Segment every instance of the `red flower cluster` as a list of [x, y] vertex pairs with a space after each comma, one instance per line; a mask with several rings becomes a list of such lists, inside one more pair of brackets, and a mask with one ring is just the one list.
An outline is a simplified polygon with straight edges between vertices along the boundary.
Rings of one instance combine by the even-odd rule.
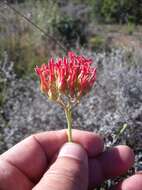
[[72, 52], [68, 52], [68, 57], [60, 58], [56, 61], [52, 58], [49, 60], [48, 64], [42, 64], [41, 67], [36, 66], [38, 67], [35, 68], [36, 72], [40, 78], [40, 81], [41, 91], [48, 95], [50, 99], [55, 100], [56, 100], [60, 97], [58, 96], [64, 95], [70, 98], [72, 98], [78, 100], [84, 95], [89, 92], [93, 85], [95, 81], [96, 77], [96, 68], [91, 68], [92, 60], [88, 59], [81, 55], [79, 56]]

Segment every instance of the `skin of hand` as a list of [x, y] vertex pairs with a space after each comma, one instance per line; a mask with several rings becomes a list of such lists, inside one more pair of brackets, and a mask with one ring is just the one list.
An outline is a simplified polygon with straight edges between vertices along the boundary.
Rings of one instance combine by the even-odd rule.
[[[91, 132], [81, 131], [77, 130], [73, 130], [73, 143], [67, 143], [67, 136], [66, 130], [60, 130], [58, 131], [53, 131], [40, 133], [32, 135], [19, 143], [0, 156], [0, 190], [21, 190], [83, 190], [92, 190], [96, 187], [101, 184], [106, 180], [120, 175], [125, 173], [132, 165], [134, 161], [134, 156], [133, 152], [129, 147], [122, 145], [114, 147], [106, 151], [103, 151], [103, 142], [102, 138], [98, 135]], [[126, 179], [114, 187], [111, 188], [114, 190], [142, 190], [142, 175], [136, 174]]]

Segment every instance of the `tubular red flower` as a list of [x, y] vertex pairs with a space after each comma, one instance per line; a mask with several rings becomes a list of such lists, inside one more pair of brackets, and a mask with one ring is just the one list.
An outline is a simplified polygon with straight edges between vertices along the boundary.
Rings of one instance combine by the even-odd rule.
[[59, 96], [64, 95], [71, 98], [78, 100], [83, 96], [90, 91], [96, 79], [96, 68], [91, 68], [92, 60], [86, 58], [82, 55], [78, 56], [73, 52], [68, 52], [68, 57], [60, 58], [56, 61], [52, 58], [49, 60], [48, 64], [42, 64], [41, 67], [36, 66], [35, 70], [37, 74], [40, 78], [40, 83], [41, 91], [48, 95], [50, 99], [57, 100]]

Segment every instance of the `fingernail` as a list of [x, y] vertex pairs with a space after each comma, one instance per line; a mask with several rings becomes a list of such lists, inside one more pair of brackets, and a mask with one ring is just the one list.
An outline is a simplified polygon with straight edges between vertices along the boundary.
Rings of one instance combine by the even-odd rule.
[[79, 161], [87, 163], [88, 161], [87, 154], [86, 152], [81, 145], [74, 143], [67, 143], [65, 144], [64, 144], [59, 153], [58, 157], [67, 157], [72, 158], [76, 160], [80, 160]]

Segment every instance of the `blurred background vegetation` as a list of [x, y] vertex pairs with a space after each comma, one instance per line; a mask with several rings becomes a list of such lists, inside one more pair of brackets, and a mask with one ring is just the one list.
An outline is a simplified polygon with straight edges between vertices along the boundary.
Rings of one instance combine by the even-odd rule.
[[[35, 76], [34, 67], [48, 61], [48, 58], [52, 56], [60, 56], [66, 54], [68, 50], [74, 50], [77, 52], [82, 52], [86, 55], [92, 56], [96, 63], [98, 74], [97, 78], [101, 85], [96, 84], [96, 88], [95, 97], [93, 93], [90, 99], [85, 102], [82, 107], [75, 111], [76, 117], [75, 121], [76, 125], [82, 128], [93, 131], [95, 130], [103, 133], [109, 146], [110, 140], [112, 145], [122, 143], [127, 144], [133, 148], [137, 156], [137, 162], [142, 160], [141, 140], [142, 130], [142, 82], [141, 84], [142, 76], [141, 64], [142, 56], [142, 0], [39, 0], [1, 0], [0, 3], [0, 152], [2, 152], [26, 136], [43, 129], [45, 130], [56, 129], [56, 122], [63, 128], [65, 125], [61, 110], [55, 107], [51, 108], [50, 103], [45, 105], [45, 100], [36, 89], [38, 89]], [[120, 127], [127, 123], [129, 128], [119, 142], [117, 140], [117, 131], [121, 131]], [[137, 164], [137, 168], [142, 169], [142, 164]], [[107, 182], [105, 188], [109, 186]], [[51, 125], [51, 128], [46, 127]], [[105, 189], [100, 187], [101, 190]]]
[[[10, 5], [8, 7], [3, 0], [0, 4], [0, 61], [3, 57], [3, 52], [6, 51], [10, 60], [14, 62], [14, 68], [17, 76], [23, 77], [26, 74], [32, 73], [34, 65], [45, 62], [49, 56], [56, 52], [57, 54], [62, 53], [62, 50], [50, 36], [52, 36], [56, 39], [68, 49], [85, 47], [92, 48], [97, 51], [102, 50], [108, 46], [108, 42], [106, 38], [106, 34], [112, 31], [118, 32], [122, 31], [131, 34], [137, 29], [141, 29], [138, 25], [142, 23], [142, 4], [140, 0], [74, 0], [70, 1], [60, 0], [30, 0], [26, 1], [22, 0], [10, 0], [6, 2]], [[20, 15], [15, 12], [12, 8], [17, 10], [45, 32], [44, 34]]]

